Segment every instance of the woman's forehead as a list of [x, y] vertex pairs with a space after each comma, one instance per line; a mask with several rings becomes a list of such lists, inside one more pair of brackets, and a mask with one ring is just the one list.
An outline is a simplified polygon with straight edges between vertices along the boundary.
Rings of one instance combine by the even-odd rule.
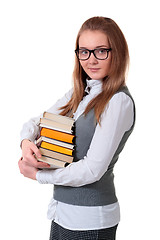
[[93, 30], [86, 30], [82, 32], [79, 38], [79, 47], [91, 48], [100, 47], [108, 47], [109, 45], [108, 39], [106, 34], [100, 31], [96, 30], [92, 31]]

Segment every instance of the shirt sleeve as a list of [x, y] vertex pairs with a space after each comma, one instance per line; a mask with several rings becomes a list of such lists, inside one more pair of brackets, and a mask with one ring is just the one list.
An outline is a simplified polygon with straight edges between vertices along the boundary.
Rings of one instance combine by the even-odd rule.
[[77, 187], [92, 183], [99, 180], [107, 170], [108, 167], [112, 159], [125, 132], [129, 130], [133, 123], [134, 112], [133, 107], [133, 103], [130, 97], [124, 93], [121, 92], [114, 95], [107, 106], [101, 117], [101, 126], [97, 124], [94, 135], [91, 142], [89, 149], [86, 156], [82, 159], [77, 162], [73, 162], [65, 168], [58, 169], [54, 170], [44, 170], [38, 171], [36, 177], [39, 183], [46, 184], [52, 184], [68, 186]]
[[[41, 118], [43, 114], [42, 114], [37, 117], [31, 119], [23, 125], [20, 135], [20, 137], [21, 143], [23, 139], [29, 139], [31, 141], [35, 141], [35, 140], [39, 134], [40, 130], [39, 125], [40, 118]], [[73, 92], [73, 90], [71, 89], [60, 99], [51, 107], [46, 111], [56, 114], [58, 114], [61, 112], [58, 109], [66, 104], [67, 104], [71, 97]]]

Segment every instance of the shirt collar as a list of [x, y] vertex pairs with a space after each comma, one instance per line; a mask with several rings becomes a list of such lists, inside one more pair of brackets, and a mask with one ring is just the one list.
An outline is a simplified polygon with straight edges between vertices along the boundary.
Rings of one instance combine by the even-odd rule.
[[86, 79], [86, 83], [87, 85], [85, 89], [85, 92], [89, 94], [91, 92], [101, 92], [102, 90], [102, 80], [98, 80], [90, 79], [91, 80]]

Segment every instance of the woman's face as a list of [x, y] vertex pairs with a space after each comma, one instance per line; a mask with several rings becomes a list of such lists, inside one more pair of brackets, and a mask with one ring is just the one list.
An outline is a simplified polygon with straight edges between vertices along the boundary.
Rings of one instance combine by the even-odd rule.
[[[95, 58], [95, 57], [92, 52], [88, 60], [80, 60], [80, 63], [82, 67], [88, 76], [92, 79], [98, 80], [102, 79], [108, 75], [109, 73], [110, 66], [111, 62], [111, 52], [108, 53], [108, 58], [104, 60], [100, 60]], [[110, 48], [107, 36], [102, 32], [97, 30], [96, 31], [86, 30], [80, 35], [79, 42], [79, 49], [87, 49], [91, 50], [99, 48], [105, 48], [109, 49]]]

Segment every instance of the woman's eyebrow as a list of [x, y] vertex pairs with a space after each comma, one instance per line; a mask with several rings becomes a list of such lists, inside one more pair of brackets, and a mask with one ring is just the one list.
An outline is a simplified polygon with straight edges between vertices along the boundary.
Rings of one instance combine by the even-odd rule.
[[107, 47], [107, 45], [99, 45], [101, 46], [96, 46], [96, 48]]

